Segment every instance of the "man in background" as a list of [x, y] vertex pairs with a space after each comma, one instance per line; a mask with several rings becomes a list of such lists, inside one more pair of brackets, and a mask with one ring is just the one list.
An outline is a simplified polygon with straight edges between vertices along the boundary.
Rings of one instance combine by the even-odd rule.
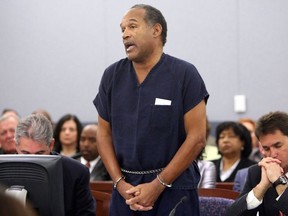
[[81, 155], [82, 155], [80, 159], [81, 163], [88, 167], [90, 172], [90, 181], [101, 180], [111, 180], [111, 179], [102, 161], [97, 149], [97, 125], [95, 124], [89, 124], [84, 127], [81, 133], [80, 140], [80, 151]]
[[1, 147], [0, 154], [13, 154], [17, 153], [16, 151], [16, 147], [14, 137], [15, 130], [17, 125], [19, 121], [19, 119], [17, 115], [8, 114], [4, 114], [4, 115], [0, 117], [0, 143]]
[[10, 108], [7, 108], [3, 109], [3, 110], [1, 114], [1, 116], [4, 116], [13, 115], [19, 118], [20, 118], [20, 117], [19, 113], [15, 110]]
[[288, 197], [288, 182], [287, 178], [288, 170], [288, 114], [284, 112], [271, 112], [261, 117], [257, 123], [255, 133], [263, 150], [264, 158], [256, 165], [254, 165], [248, 169], [248, 173], [245, 185], [238, 199], [228, 209], [226, 213], [227, 216], [251, 216], [249, 215], [269, 216], [288, 215], [288, 207], [287, 203]]
[[253, 120], [249, 118], [243, 118], [239, 119], [239, 122], [246, 127], [249, 131], [251, 135], [252, 143], [252, 151], [249, 156], [249, 159], [255, 161], [255, 162], [259, 162], [262, 158], [262, 156], [261, 152], [259, 148], [259, 143], [255, 134], [256, 122]]
[[[89, 182], [89, 172], [87, 168], [77, 161], [73, 159], [58, 155], [62, 157], [63, 173], [64, 202], [65, 206], [65, 216], [95, 216], [96, 212], [96, 207], [95, 202], [90, 191]], [[34, 114], [22, 119], [17, 126], [15, 133], [16, 149], [19, 154], [36, 154], [41, 155], [58, 154], [51, 152], [54, 146], [53, 131], [52, 124], [44, 115], [38, 114]]]

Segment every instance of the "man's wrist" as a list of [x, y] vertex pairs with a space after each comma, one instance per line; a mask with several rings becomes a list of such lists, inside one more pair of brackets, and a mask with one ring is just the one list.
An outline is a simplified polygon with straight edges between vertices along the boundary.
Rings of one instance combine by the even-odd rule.
[[271, 185], [271, 182], [269, 185], [261, 184], [261, 182], [257, 184], [253, 189], [253, 193], [255, 197], [259, 200], [262, 200], [266, 192]]
[[279, 176], [275, 181], [274, 180], [272, 184], [275, 189], [278, 185], [284, 185], [284, 186], [288, 184], [288, 180], [286, 176], [285, 175], [281, 175], [283, 176]]
[[269, 179], [272, 184], [278, 180], [281, 175], [280, 173], [279, 175], [275, 175], [275, 176], [269, 178]]

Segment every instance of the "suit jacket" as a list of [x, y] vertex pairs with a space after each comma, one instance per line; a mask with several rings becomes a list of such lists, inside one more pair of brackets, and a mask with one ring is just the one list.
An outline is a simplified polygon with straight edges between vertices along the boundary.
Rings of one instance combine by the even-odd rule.
[[246, 198], [249, 192], [260, 182], [261, 178], [261, 169], [258, 165], [254, 165], [248, 169], [248, 174], [244, 188], [239, 197], [227, 210], [225, 215], [228, 216], [256, 216], [259, 210], [259, 216], [279, 216], [279, 209], [283, 214], [288, 215], [288, 207], [287, 203], [288, 197], [288, 189], [285, 190], [278, 201], [275, 200], [278, 196], [276, 190], [272, 187], [270, 187], [265, 194], [261, 205], [254, 209], [248, 210], [247, 207]]
[[102, 180], [106, 181], [104, 180], [111, 180], [110, 176], [107, 171], [101, 159], [101, 157], [98, 162], [96, 164], [92, 170], [92, 172], [90, 174], [90, 181]]
[[[238, 170], [244, 168], [249, 167], [257, 162], [252, 161], [247, 158], [241, 158], [240, 161], [234, 170], [228, 178], [224, 181], [223, 182], [229, 182], [234, 182], [234, 179]], [[221, 182], [220, 175], [220, 167], [221, 159], [223, 158], [221, 158], [217, 160], [213, 160], [214, 163], [216, 167], [216, 176], [217, 174], [216, 182]]]
[[[79, 162], [77, 160], [62, 156], [63, 176], [64, 199], [65, 211], [65, 216], [95, 216], [96, 212], [96, 204], [94, 199], [90, 191], [89, 178], [89, 172], [88, 168], [83, 165]], [[50, 153], [54, 155], [58, 153], [52, 152]]]
[[238, 170], [235, 177], [234, 182], [233, 190], [239, 192], [241, 192], [245, 184], [248, 172], [248, 168], [249, 167]]
[[[101, 158], [100, 158], [93, 168], [90, 174], [90, 181], [102, 181], [111, 180], [111, 178], [104, 165]], [[81, 161], [83, 158], [82, 156], [76, 159], [81, 163]]]

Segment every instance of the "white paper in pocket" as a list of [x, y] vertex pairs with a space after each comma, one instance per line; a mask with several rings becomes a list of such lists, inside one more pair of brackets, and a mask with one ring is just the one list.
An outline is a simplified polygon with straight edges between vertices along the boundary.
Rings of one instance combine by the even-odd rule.
[[171, 106], [171, 100], [164, 99], [158, 98], [156, 98], [155, 101], [155, 105], [166, 105]]

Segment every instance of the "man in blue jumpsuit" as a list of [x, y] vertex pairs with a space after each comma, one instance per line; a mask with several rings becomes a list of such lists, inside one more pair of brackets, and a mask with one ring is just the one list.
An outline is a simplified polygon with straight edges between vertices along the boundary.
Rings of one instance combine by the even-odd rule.
[[192, 64], [163, 53], [163, 47], [166, 41], [167, 27], [165, 19], [159, 10], [148, 5], [134, 5], [124, 16], [121, 23], [123, 41], [127, 57], [113, 64], [105, 70], [101, 82], [97, 96], [93, 102], [98, 112], [98, 131], [97, 136], [99, 153], [114, 183], [114, 189], [111, 202], [110, 215], [143, 215], [147, 216], [162, 215], [168, 215], [176, 204], [185, 196], [187, 201], [177, 208], [177, 215], [199, 215], [197, 188], [199, 173], [197, 165], [194, 161], [205, 144], [206, 118], [206, 103], [209, 96], [204, 83], [196, 68]]

